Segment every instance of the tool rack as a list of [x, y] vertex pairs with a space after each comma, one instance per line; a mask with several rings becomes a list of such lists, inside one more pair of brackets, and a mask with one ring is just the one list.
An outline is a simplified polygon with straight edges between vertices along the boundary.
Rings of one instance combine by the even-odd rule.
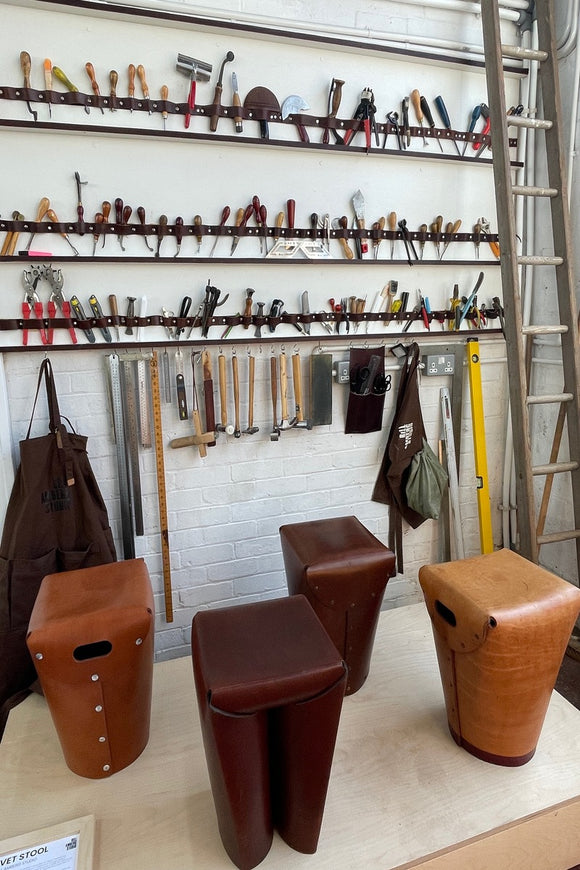
[[[377, 131], [383, 142], [383, 147], [377, 147], [374, 141], [368, 150], [361, 145], [363, 138], [360, 121], [346, 117], [346, 100], [343, 104], [344, 111], [340, 117], [332, 118], [319, 114], [302, 112], [284, 119], [280, 112], [222, 104], [217, 109], [219, 125], [217, 132], [207, 132], [200, 128], [216, 110], [215, 105], [206, 103], [196, 104], [192, 116], [191, 129], [176, 129], [175, 122], [189, 111], [188, 103], [165, 99], [97, 95], [80, 91], [74, 93], [15, 86], [13, 83], [0, 86], [0, 113], [10, 106], [9, 117], [0, 118], [0, 128], [21, 135], [37, 137], [41, 150], [46, 144], [46, 137], [59, 149], [60, 143], [59, 136], [65, 136], [64, 148], [69, 148], [70, 137], [79, 137], [79, 142], [99, 142], [104, 138], [112, 142], [123, 142], [130, 148], [132, 142], [151, 143], [151, 147], [182, 147], [186, 145], [213, 157], [216, 147], [223, 150], [224, 155], [234, 154], [242, 160], [248, 152], [272, 155], [283, 164], [292, 155], [298, 155], [300, 160], [310, 160], [315, 167], [324, 156], [324, 171], [331, 175], [351, 163], [358, 172], [364, 160], [366, 167], [372, 165], [375, 176], [381, 173], [382, 160], [395, 161], [412, 177], [418, 171], [423, 171], [424, 160], [428, 160], [429, 172], [435, 175], [443, 167], [452, 168], [455, 173], [464, 167], [473, 171], [479, 185], [491, 186], [491, 179], [489, 151], [479, 159], [463, 158], [449, 150], [445, 154], [432, 148], [428, 154], [420, 146], [421, 141], [448, 143], [452, 141], [468, 146], [478, 143], [483, 149], [490, 144], [490, 137], [477, 132], [469, 133], [462, 130], [413, 125], [409, 128], [414, 147], [402, 151], [396, 148], [395, 126], [389, 121], [377, 121]], [[403, 235], [400, 230], [360, 228], [329, 229], [328, 236], [329, 242], [367, 240], [370, 246], [382, 242], [384, 254], [376, 259], [369, 258], [348, 260], [341, 258], [338, 244], [334, 245], [334, 255], [325, 260], [314, 260], [293, 258], [276, 260], [255, 256], [217, 257], [189, 256], [187, 251], [188, 243], [198, 236], [208, 245], [217, 238], [222, 239], [222, 253], [229, 240], [236, 238], [251, 240], [261, 238], [271, 241], [278, 239], [323, 239], [323, 230], [304, 227], [260, 228], [252, 226], [223, 226], [204, 221], [196, 224], [185, 222], [179, 229], [183, 236], [183, 253], [177, 258], [165, 255], [156, 257], [144, 251], [142, 255], [111, 255], [112, 238], [107, 253], [101, 248], [101, 242], [113, 237], [120, 239], [143, 236], [159, 239], [161, 229], [159, 223], [131, 224], [108, 223], [98, 224], [91, 220], [53, 222], [9, 219], [5, 213], [0, 219], [0, 233], [38, 233], [38, 241], [62, 233], [71, 234], [75, 239], [98, 240], [98, 252], [96, 256], [81, 255], [74, 257], [56, 253], [51, 262], [66, 264], [67, 277], [69, 266], [75, 270], [86, 269], [86, 280], [90, 281], [91, 292], [100, 292], [91, 273], [94, 266], [128, 267], [155, 264], [155, 274], [170, 268], [173, 274], [182, 267], [194, 264], [204, 271], [211, 265], [212, 270], [220, 267], [222, 275], [235, 274], [240, 268], [246, 275], [252, 270], [252, 277], [244, 282], [254, 284], [264, 263], [273, 266], [286, 283], [293, 280], [303, 285], [311, 270], [319, 276], [328, 270], [328, 284], [334, 283], [334, 275], [340, 272], [341, 280], [359, 284], [366, 280], [375, 281], [377, 272], [403, 268], [406, 260], [401, 256]], [[257, 35], [273, 44], [280, 41], [300, 51], [306, 46], [315, 48], [318, 53], [321, 46], [348, 53], [352, 49], [359, 54], [366, 55], [370, 62], [410, 62], [411, 70], [407, 74], [409, 81], [414, 74], [412, 63], [418, 60], [425, 61], [434, 60], [427, 55], [409, 52], [394, 48], [354, 41], [344, 46], [332, 38], [278, 31], [267, 28], [210, 22], [192, 15], [169, 15], [159, 12], [118, 7], [119, 21], [115, 20], [114, 27], [122, 29], [135, 23], [155, 24], [155, 31], [166, 24], [173, 34], [176, 23], [184, 28], [179, 38], [192, 39], [191, 31], [195, 31], [197, 40], [200, 26], [224, 42], [228, 39]], [[414, 242], [425, 246], [425, 258], [413, 262], [414, 267], [422, 267], [411, 280], [423, 283], [434, 266], [449, 271], [458, 265], [465, 275], [469, 267], [481, 267], [498, 272], [498, 261], [491, 254], [489, 243], [497, 242], [497, 234], [480, 234], [481, 258], [458, 256], [457, 246], [449, 254], [449, 259], [439, 260], [433, 254], [435, 243], [451, 242], [465, 249], [466, 244], [472, 252], [475, 240], [473, 232], [457, 232], [450, 236], [444, 232], [437, 234], [409, 229], [409, 238]], [[282, 316], [274, 319], [252, 316], [249, 321], [238, 313], [230, 313], [215, 317], [210, 321], [213, 328], [209, 341], [222, 340], [217, 327], [263, 326], [270, 330], [266, 340], [279, 337], [270, 333], [275, 327], [287, 325], [291, 330], [302, 322], [303, 314], [284, 312]], [[371, 331], [375, 324], [382, 330], [385, 324], [391, 324], [391, 331], [365, 334], [365, 340], [395, 339], [399, 333], [395, 326], [403, 326], [410, 321], [421, 319], [412, 309], [396, 317], [390, 314], [369, 312], [349, 315], [349, 320], [355, 327], [363, 323]], [[70, 320], [75, 328], [131, 325], [144, 328], [153, 337], [152, 327], [163, 327], [177, 323], [177, 318], [168, 320], [160, 315], [153, 314], [143, 318], [110, 317]], [[326, 144], [320, 141], [300, 142], [296, 132], [296, 125], [303, 125], [309, 132], [312, 139], [323, 129], [358, 132], [353, 142], [347, 146], [336, 143]], [[44, 113], [49, 105], [55, 109], [51, 120], [23, 118], [19, 116], [20, 106], [30, 103], [36, 113]], [[67, 5], [81, 6], [89, 16], [94, 14], [96, 21], [100, 16], [99, 4], [84, 2], [74, 4], [51, 2], [58, 12], [67, 12]], [[446, 323], [454, 314], [447, 306], [432, 304], [433, 310], [429, 315], [430, 323]], [[19, 318], [0, 316], [0, 336], [23, 328], [24, 322]], [[501, 312], [496, 306], [487, 306], [490, 321], [485, 329], [472, 331], [482, 333], [499, 331]], [[333, 313], [323, 314], [317, 311], [307, 316], [306, 322], [314, 325], [322, 321], [335, 322], [338, 318]], [[177, 223], [169, 222], [163, 228], [166, 249], [172, 239], [177, 238]], [[2, 262], [20, 267], [38, 259], [14, 256], [0, 258]], [[271, 125], [271, 139], [265, 140], [256, 135], [260, 120], [267, 120]], [[233, 129], [234, 113], [244, 120], [244, 133], [238, 136], [228, 131], [227, 124]], [[449, 67], [459, 69], [468, 68], [470, 73], [478, 65], [473, 62], [463, 63], [458, 58], [449, 58]], [[396, 242], [399, 254], [395, 259], [387, 259], [386, 250], [391, 242]], [[46, 323], [31, 318], [25, 325], [30, 330], [41, 329]], [[79, 113], [84, 109], [91, 109], [90, 121], [78, 123]], [[507, 69], [508, 75], [521, 76], [521, 67], [515, 64]], [[195, 318], [185, 318], [183, 326], [195, 328], [198, 324]], [[61, 319], [54, 320], [54, 326], [58, 329], [68, 326], [68, 321]], [[213, 279], [214, 283], [230, 290], [229, 280]], [[161, 118], [165, 112], [169, 118], [168, 129], [161, 129]], [[305, 338], [296, 331], [291, 333], [293, 340], [300, 341]], [[248, 333], [244, 332], [235, 339], [242, 342], [248, 341]], [[484, 68], [482, 63], [476, 71], [483, 82]], [[88, 345], [81, 340], [75, 348], [86, 349]], [[66, 120], [56, 120], [60, 112], [66, 113]], [[320, 291], [323, 298], [332, 294], [327, 289]], [[412, 329], [408, 335], [414, 339], [420, 336]], [[173, 211], [184, 211], [188, 206], [176, 206]], [[137, 50], [145, 53], [148, 49], [145, 43]], [[349, 183], [342, 179], [346, 197]], [[439, 58], [435, 62], [443, 68], [446, 63]], [[82, 293], [76, 286], [68, 292]], [[199, 336], [193, 336], [192, 343], [199, 343]], [[517, 146], [517, 139], [509, 141], [512, 147]], [[286, 333], [280, 339], [288, 341], [290, 336]], [[319, 337], [332, 338], [321, 331]], [[287, 302], [286, 309], [292, 310], [292, 304]], [[444, 331], [446, 338], [451, 337], [452, 333]], [[170, 301], [174, 306], [178, 304], [178, 299]], [[17, 350], [16, 346], [1, 349]], [[492, 289], [488, 296], [497, 295]], [[514, 167], [521, 165], [514, 159]], [[372, 218], [369, 210], [369, 224]], [[188, 290], [192, 295], [197, 291]]]

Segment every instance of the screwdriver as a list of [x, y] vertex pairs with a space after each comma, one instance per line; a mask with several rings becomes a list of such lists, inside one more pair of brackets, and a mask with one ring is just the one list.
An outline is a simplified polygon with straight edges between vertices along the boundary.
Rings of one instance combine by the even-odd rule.
[[[46, 215], [51, 223], [59, 223], [59, 219], [53, 209], [48, 209]], [[79, 256], [79, 252], [74, 246], [70, 240], [69, 236], [64, 232], [60, 232], [60, 234], [67, 242], [73, 251], [76, 256]]]
[[[85, 64], [85, 69], [88, 75], [91, 82], [91, 86], [94, 93], [96, 97], [100, 97], [100, 90], [96, 78], [94, 67], [90, 61]], [[104, 115], [104, 110], [102, 106], [100, 108], [102, 114]]]
[[[65, 85], [70, 92], [78, 93], [79, 89], [70, 81], [62, 70], [58, 66], [53, 66], [53, 73], [59, 81]], [[90, 115], [90, 109], [86, 104], [84, 107], [86, 113]]]
[[[162, 101], [167, 101], [168, 97], [168, 89], [167, 85], [162, 85], [160, 92]], [[163, 130], [166, 131], [166, 124], [168, 113], [165, 108], [162, 112], [163, 126]]]
[[[421, 95], [420, 100], [420, 107], [423, 113], [424, 117], [427, 121], [430, 128], [434, 130], [436, 126], [429, 106], [425, 97]], [[443, 154], [443, 148], [439, 137], [437, 136], [436, 138], [441, 151]]]
[[[35, 219], [36, 222], [41, 222], [46, 215], [50, 207], [50, 202], [47, 197], [43, 197], [40, 201], [38, 206], [37, 213]], [[33, 240], [36, 233], [34, 231], [31, 235], [25, 250], [28, 252], [30, 249]]]
[[146, 79], [144, 66], [140, 63], [137, 68], [137, 74], [140, 80], [141, 85], [144, 98], [147, 100], [148, 110], [149, 115], [152, 114], [150, 105], [149, 94], [149, 90]]
[[[472, 112], [469, 127], [467, 132], [469, 134], [473, 133], [476, 124], [481, 115], [481, 103], [480, 105], [475, 106]], [[463, 147], [462, 156], [464, 156], [468, 143], [468, 139], [467, 137]]]
[[417, 120], [421, 128], [421, 134], [423, 139], [424, 147], [427, 147], [429, 143], [427, 142], [423, 128], [423, 124], [424, 116], [421, 107], [421, 97], [418, 89], [413, 89], [410, 96]]
[[[50, 59], [46, 58], [44, 61], [44, 71], [45, 89], [50, 92], [52, 89], [52, 63]], [[49, 118], [53, 117], [52, 116], [51, 109], [51, 102], [49, 97], [48, 101]]]
[[[110, 96], [112, 101], [116, 98], [116, 90], [118, 82], [118, 72], [115, 70], [111, 70], [109, 74], [110, 88]], [[112, 102], [111, 102], [110, 111], [115, 113], [116, 109], [114, 106]]]
[[[434, 100], [437, 109], [446, 130], [450, 133], [452, 132], [451, 123], [443, 98], [439, 95]], [[460, 157], [462, 156], [456, 141], [453, 137], [452, 140], [457, 152]]]
[[[146, 215], [145, 210], [143, 206], [139, 206], [137, 209], [137, 215], [140, 222], [143, 227], [146, 223]], [[149, 250], [152, 251], [154, 250], [149, 243], [146, 235], [143, 236], [146, 245]]]

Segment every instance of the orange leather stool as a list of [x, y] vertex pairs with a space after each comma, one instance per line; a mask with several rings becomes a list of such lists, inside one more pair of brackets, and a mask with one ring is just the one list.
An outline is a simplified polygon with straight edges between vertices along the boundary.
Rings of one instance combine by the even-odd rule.
[[550, 699], [571, 632], [580, 609], [580, 591], [576, 587], [505, 548], [493, 553], [448, 563], [424, 566], [418, 572], [432, 624], [450, 731], [455, 741], [478, 758], [500, 765], [517, 766], [528, 762], [534, 754]]
[[274, 827], [294, 850], [313, 854], [317, 847], [346, 681], [346, 667], [304, 596], [297, 596], [197, 613], [192, 624], [193, 667], [206, 757], [221, 838], [229, 857], [242, 870], [249, 870], [261, 862], [270, 849]]
[[132, 763], [141, 753], [148, 742], [151, 704], [154, 634], [154, 603], [148, 571], [142, 558], [49, 575], [43, 579], [30, 619], [27, 643], [58, 734], [67, 765], [74, 773], [91, 778], [107, 777]]
[[353, 694], [363, 685], [369, 673], [371, 657], [382, 600], [388, 580], [395, 572], [395, 555], [385, 546], [353, 516], [285, 525], [280, 528], [281, 543], [289, 594], [305, 594], [348, 667], [347, 695]]

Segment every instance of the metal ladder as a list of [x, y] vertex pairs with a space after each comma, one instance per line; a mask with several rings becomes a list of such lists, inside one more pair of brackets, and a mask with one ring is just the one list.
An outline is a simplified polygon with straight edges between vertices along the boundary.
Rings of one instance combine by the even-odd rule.
[[[575, 539], [577, 564], [580, 572], [580, 429], [579, 406], [580, 362], [576, 300], [572, 264], [572, 242], [562, 135], [562, 116], [555, 39], [553, 0], [535, 0], [539, 51], [501, 44], [498, 0], [481, 0], [481, 9], [489, 107], [491, 124], [493, 165], [501, 256], [500, 260], [515, 466], [519, 543], [517, 548], [522, 556], [538, 563], [541, 545]], [[515, 186], [512, 180], [507, 125], [533, 127], [544, 132], [549, 188]], [[515, 197], [549, 197], [554, 248], [554, 256], [518, 255], [514, 206]], [[502, 57], [539, 61], [538, 78], [546, 120], [519, 115], [507, 116]], [[562, 392], [552, 395], [530, 395], [526, 372], [526, 345], [535, 335], [560, 335], [563, 382]], [[544, 270], [552, 268], [555, 274], [558, 324], [532, 325], [523, 322], [519, 272], [523, 264]], [[532, 455], [537, 453], [530, 424], [530, 415], [532, 407], [549, 403], [559, 404], [560, 411], [549, 458], [541, 465], [533, 465]], [[558, 517], [561, 528], [548, 534], [542, 534], [551, 486], [555, 474], [570, 474], [574, 516]], [[567, 428], [569, 461], [558, 461], [559, 442], [565, 423]], [[544, 494], [538, 511], [536, 505], [534, 479], [544, 476]]]

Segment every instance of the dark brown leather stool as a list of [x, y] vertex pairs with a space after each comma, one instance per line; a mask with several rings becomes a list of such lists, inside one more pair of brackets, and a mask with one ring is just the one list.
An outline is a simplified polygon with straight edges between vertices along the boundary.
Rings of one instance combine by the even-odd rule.
[[393, 553], [385, 546], [353, 516], [285, 525], [279, 528], [289, 594], [305, 594], [348, 667], [347, 695], [353, 694], [363, 685], [368, 675], [376, 630], [383, 596], [388, 580], [395, 572], [395, 558]]
[[69, 768], [79, 775], [91, 778], [107, 777], [131, 764], [142, 752], [149, 739], [154, 637], [154, 603], [148, 571], [142, 558], [49, 575], [43, 579], [30, 619], [27, 642]]
[[346, 681], [346, 667], [304, 596], [298, 596], [197, 613], [192, 622], [192, 652], [194, 673], [205, 751], [220, 833], [225, 848], [233, 863], [243, 870], [257, 866], [269, 852], [275, 827], [288, 845], [302, 853], [316, 852]]
[[550, 699], [571, 632], [580, 609], [580, 589], [509, 550], [505, 550], [448, 563], [423, 566], [418, 573], [432, 625], [444, 694], [449, 727], [454, 740], [472, 754], [486, 761], [507, 766], [524, 765], [534, 754]]

